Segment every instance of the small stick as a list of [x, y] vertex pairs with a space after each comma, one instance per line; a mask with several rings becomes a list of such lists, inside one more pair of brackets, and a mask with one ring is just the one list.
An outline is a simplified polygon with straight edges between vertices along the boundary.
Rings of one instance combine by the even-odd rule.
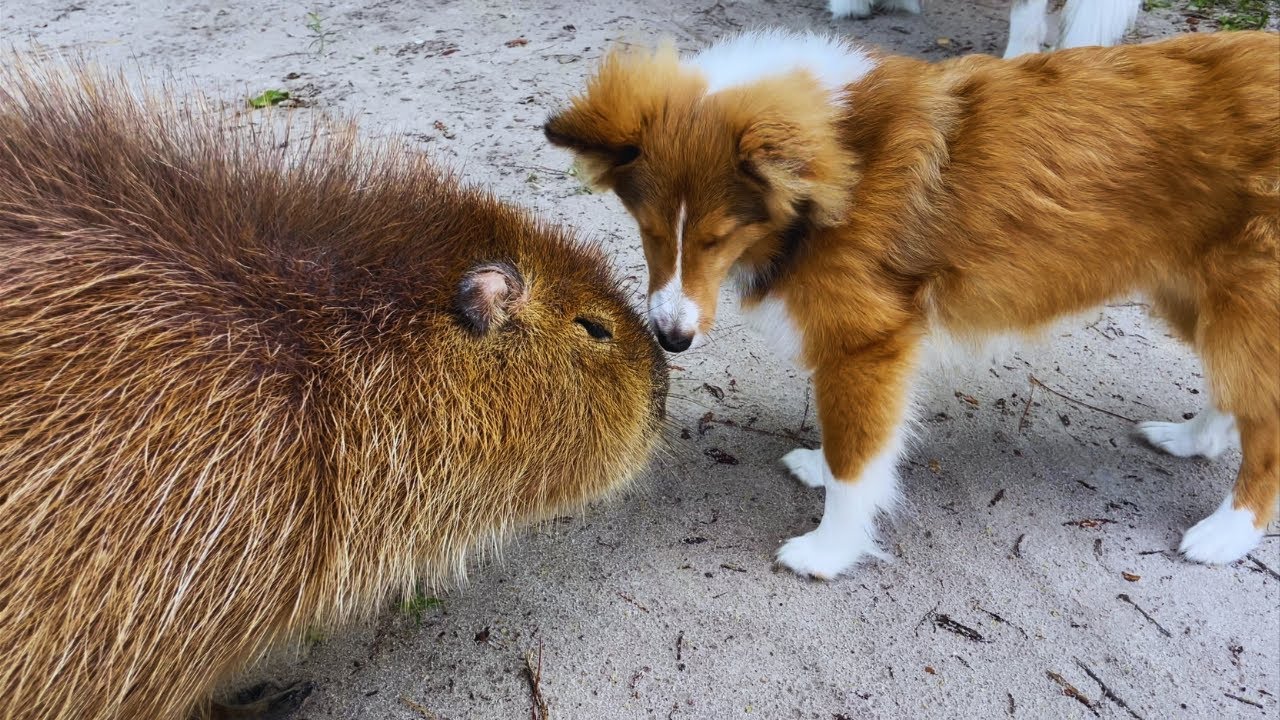
[[1133, 607], [1141, 614], [1163, 634], [1167, 637], [1172, 637], [1172, 633], [1164, 627], [1153, 617], [1131, 599], [1129, 595], [1125, 593], [1120, 593], [1117, 598], [1129, 604]]
[[1258, 702], [1229, 693], [1224, 693], [1225, 697], [1259, 708], [1265, 708], [1262, 704]]
[[635, 600], [633, 597], [626, 593], [619, 591], [616, 593], [620, 598], [638, 608], [646, 613], [650, 613], [649, 609]]
[[732, 420], [722, 420], [711, 418], [706, 421], [706, 425], [720, 425], [729, 427], [748, 432], [789, 440], [795, 442], [808, 449], [813, 449], [815, 443], [799, 436], [793, 431], [789, 429], [785, 429], [781, 431], [773, 431], [747, 426]]
[[1245, 557], [1251, 561], [1260, 569], [1268, 574], [1276, 580], [1280, 580], [1280, 572], [1275, 571], [1251, 554], [1250, 554]]
[[398, 698], [403, 705], [415, 711], [419, 714], [426, 720], [439, 720], [438, 716], [422, 705], [403, 695]]
[[525, 661], [524, 674], [529, 685], [532, 704], [530, 715], [531, 720], [549, 720], [550, 716], [548, 704], [542, 692], [541, 685], [543, 644], [540, 638], [535, 664], [532, 650], [527, 650], [525, 654]]
[[1011, 622], [999, 615], [975, 603], [974, 608], [986, 614], [999, 623], [1008, 625], [1014, 628], [1020, 632], [1024, 638], [1028, 638], [1026, 631], [1019, 626]]
[[1022, 551], [1021, 549], [1022, 543], [1025, 537], [1025, 532], [1024, 534], [1020, 534], [1016, 540], [1012, 550], [1013, 557], [1018, 558], [1022, 558]]
[[1052, 671], [1045, 671], [1048, 677], [1063, 688], [1062, 694], [1075, 699], [1082, 704], [1096, 717], [1100, 717], [1094, 703], [1061, 675]]
[[1024, 410], [1019, 421], [1019, 425], [1018, 430], [1020, 434], [1023, 433], [1028, 422], [1028, 417], [1033, 401], [1036, 388], [1036, 384], [1033, 382], [1029, 393], [1024, 405]]
[[1104, 696], [1123, 709], [1135, 720], [1144, 720], [1138, 714], [1112, 691], [1093, 670], [1086, 665], [1078, 658], [1073, 658], [1078, 666], [1085, 671], [1087, 675], [1097, 683], [1102, 691]]
[[1030, 375], [1029, 378], [1033, 386], [1037, 386], [1061, 398], [1079, 406], [1099, 412], [1112, 417], [1126, 421], [1130, 423], [1136, 423], [1136, 420], [1089, 404], [1058, 391], [1046, 385], [1033, 375]]

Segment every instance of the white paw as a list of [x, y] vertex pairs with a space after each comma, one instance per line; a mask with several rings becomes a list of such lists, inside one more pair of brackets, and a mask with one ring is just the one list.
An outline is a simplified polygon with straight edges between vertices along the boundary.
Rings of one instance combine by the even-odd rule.
[[1144, 421], [1137, 424], [1137, 430], [1149, 443], [1169, 454], [1178, 457], [1191, 457], [1195, 455], [1196, 451], [1192, 436], [1188, 431], [1185, 423], [1154, 421]]
[[1261, 542], [1263, 531], [1255, 527], [1253, 511], [1233, 508], [1233, 498], [1229, 495], [1227, 500], [1212, 514], [1196, 524], [1184, 534], [1179, 550], [1188, 559], [1207, 564], [1227, 564], [1241, 559]]
[[1181, 422], [1145, 421], [1137, 425], [1138, 432], [1154, 446], [1174, 456], [1186, 458], [1200, 456], [1212, 459], [1219, 456], [1238, 441], [1238, 432], [1231, 416], [1209, 411], [1205, 411], [1192, 420]]
[[829, 10], [834, 18], [853, 17], [862, 18], [867, 17], [871, 14], [872, 0], [829, 0]]
[[887, 557], [871, 538], [866, 536], [847, 535], [841, 536], [823, 532], [819, 529], [786, 541], [778, 550], [777, 562], [798, 574], [824, 580], [833, 580], [867, 556], [883, 559]]
[[789, 452], [780, 459], [782, 463], [794, 478], [806, 486], [812, 488], [820, 488], [826, 484], [826, 465], [825, 458], [821, 449], [798, 448]]

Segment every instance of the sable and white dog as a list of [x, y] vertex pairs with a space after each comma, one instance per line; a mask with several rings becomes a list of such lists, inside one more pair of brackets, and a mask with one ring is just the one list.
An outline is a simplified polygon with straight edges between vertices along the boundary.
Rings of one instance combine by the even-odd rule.
[[1243, 458], [1234, 487], [1218, 509], [1185, 533], [1180, 550], [1193, 560], [1226, 564], [1256, 547], [1280, 497], [1280, 35], [1258, 32], [1198, 34], [1144, 45], [1076, 49], [1004, 60], [978, 54], [934, 63], [868, 51], [827, 36], [766, 31], [735, 36], [682, 59], [672, 47], [609, 53], [583, 93], [544, 126], [549, 141], [575, 152], [592, 182], [614, 191], [637, 221], [650, 274], [649, 316], [662, 345], [674, 353], [699, 346], [713, 325], [720, 284], [733, 279], [745, 314], [776, 350], [813, 374], [823, 449], [792, 451], [782, 461], [801, 482], [826, 489], [824, 516], [816, 530], [784, 543], [777, 559], [797, 572], [830, 579], [879, 550], [873, 534], [876, 515], [893, 502], [922, 344], [931, 335], [976, 342], [993, 335], [1036, 332], [1058, 318], [1137, 291], [1203, 358], [1211, 403], [1192, 422], [1144, 422], [1139, 429], [1152, 443], [1177, 456], [1216, 455], [1231, 443], [1242, 442]]
[[[1058, 18], [1056, 49], [1091, 46], [1110, 46], [1118, 43], [1133, 24], [1142, 5], [1142, 0], [1067, 0]], [[1041, 52], [1048, 35], [1048, 0], [1014, 0], [1010, 15], [1009, 39], [1004, 57], [1009, 58], [1024, 54]], [[889, 10], [899, 10], [917, 14], [921, 12], [921, 0], [830, 0], [829, 9], [834, 18], [869, 16], [874, 6]]]

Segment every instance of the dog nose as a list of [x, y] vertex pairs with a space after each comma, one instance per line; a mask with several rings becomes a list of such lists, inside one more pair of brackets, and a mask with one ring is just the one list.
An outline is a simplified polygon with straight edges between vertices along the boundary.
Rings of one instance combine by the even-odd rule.
[[655, 328], [655, 333], [661, 346], [666, 350], [670, 352], [677, 353], [682, 352], [689, 348], [693, 340], [693, 334], [685, 334], [677, 330], [674, 330], [669, 332], [661, 328]]

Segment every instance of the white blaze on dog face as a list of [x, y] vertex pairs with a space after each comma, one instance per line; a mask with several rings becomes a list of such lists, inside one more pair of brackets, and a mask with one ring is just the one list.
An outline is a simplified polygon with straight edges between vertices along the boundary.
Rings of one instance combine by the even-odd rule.
[[638, 222], [649, 272], [648, 317], [661, 345], [670, 352], [680, 352], [703, 345], [715, 321], [719, 291], [734, 264], [765, 229], [753, 220], [734, 216], [718, 203], [712, 202], [701, 193], [681, 194], [673, 193], [667, 196], [679, 199], [663, 201], [655, 194], [654, 199], [630, 205]]
[[661, 343], [667, 350], [677, 352], [696, 347], [704, 342], [705, 335], [699, 328], [700, 308], [685, 292], [683, 275], [684, 237], [687, 220], [687, 203], [681, 202], [671, 233], [675, 240], [675, 253], [674, 270], [667, 281], [659, 288], [650, 292], [648, 304], [649, 319]]

